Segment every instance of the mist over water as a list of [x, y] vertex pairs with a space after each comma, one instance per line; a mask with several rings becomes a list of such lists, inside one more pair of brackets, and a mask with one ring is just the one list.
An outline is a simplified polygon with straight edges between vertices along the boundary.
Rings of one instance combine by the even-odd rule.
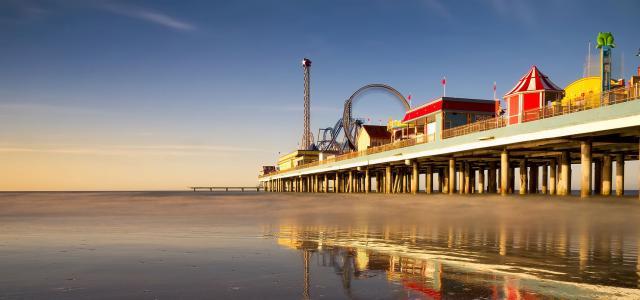
[[491, 195], [381, 195], [248, 193], [108, 192], [102, 193], [0, 193], [0, 299], [41, 298], [129, 298], [144, 299], [167, 298], [422, 298], [426, 299], [473, 298], [501, 299], [506, 298], [547, 299], [552, 298], [640, 298], [639, 228], [640, 204], [636, 197], [580, 198], [533, 195], [503, 197]]

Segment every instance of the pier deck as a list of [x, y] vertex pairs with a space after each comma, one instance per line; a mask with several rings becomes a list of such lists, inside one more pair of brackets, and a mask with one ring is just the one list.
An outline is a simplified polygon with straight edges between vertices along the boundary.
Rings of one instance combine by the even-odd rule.
[[215, 191], [240, 191], [244, 192], [245, 190], [250, 191], [260, 191], [261, 187], [259, 186], [248, 187], [222, 186], [192, 186], [194, 187], [189, 187], [189, 189], [194, 191], [195, 192], [199, 190], [203, 190], [205, 191], [207, 190], [212, 192]]

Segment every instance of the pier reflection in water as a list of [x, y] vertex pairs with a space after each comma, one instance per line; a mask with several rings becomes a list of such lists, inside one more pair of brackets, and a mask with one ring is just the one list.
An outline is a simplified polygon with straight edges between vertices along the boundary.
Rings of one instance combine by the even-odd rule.
[[509, 228], [502, 223], [494, 228], [485, 227], [419, 226], [404, 227], [400, 226], [361, 227], [283, 226], [265, 229], [265, 235], [276, 237], [279, 245], [301, 252], [304, 278], [303, 297], [314, 297], [312, 269], [318, 272], [333, 272], [341, 281], [346, 296], [355, 298], [377, 296], [371, 293], [371, 285], [379, 285], [379, 278], [385, 278], [391, 288], [386, 296], [435, 299], [465, 297], [493, 299], [600, 298], [640, 298], [640, 258], [637, 250], [639, 241], [637, 237], [589, 228], [588, 222], [573, 228], [567, 225], [551, 228]]
[[540, 195], [523, 197], [422, 195], [312, 195], [269, 193], [132, 193], [0, 193], [0, 299], [92, 299], [96, 298], [127, 299], [351, 299], [550, 299], [640, 299], [640, 268], [638, 252], [640, 236], [640, 204], [635, 196], [628, 198], [550, 198]]

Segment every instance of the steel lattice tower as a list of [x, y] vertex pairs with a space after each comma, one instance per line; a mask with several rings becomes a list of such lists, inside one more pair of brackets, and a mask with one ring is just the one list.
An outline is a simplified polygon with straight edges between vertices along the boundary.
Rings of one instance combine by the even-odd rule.
[[311, 148], [313, 143], [313, 138], [310, 127], [310, 75], [311, 61], [307, 58], [302, 59], [302, 65], [304, 72], [304, 118], [303, 133], [302, 140], [300, 145], [300, 149], [307, 150]]

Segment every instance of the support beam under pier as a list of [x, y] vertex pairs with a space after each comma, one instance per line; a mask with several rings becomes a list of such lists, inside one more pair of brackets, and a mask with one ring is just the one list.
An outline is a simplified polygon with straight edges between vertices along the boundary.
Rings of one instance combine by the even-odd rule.
[[592, 152], [591, 154], [592, 145], [590, 141], [582, 141], [581, 144], [581, 198], [589, 197], [591, 195], [592, 187]]

